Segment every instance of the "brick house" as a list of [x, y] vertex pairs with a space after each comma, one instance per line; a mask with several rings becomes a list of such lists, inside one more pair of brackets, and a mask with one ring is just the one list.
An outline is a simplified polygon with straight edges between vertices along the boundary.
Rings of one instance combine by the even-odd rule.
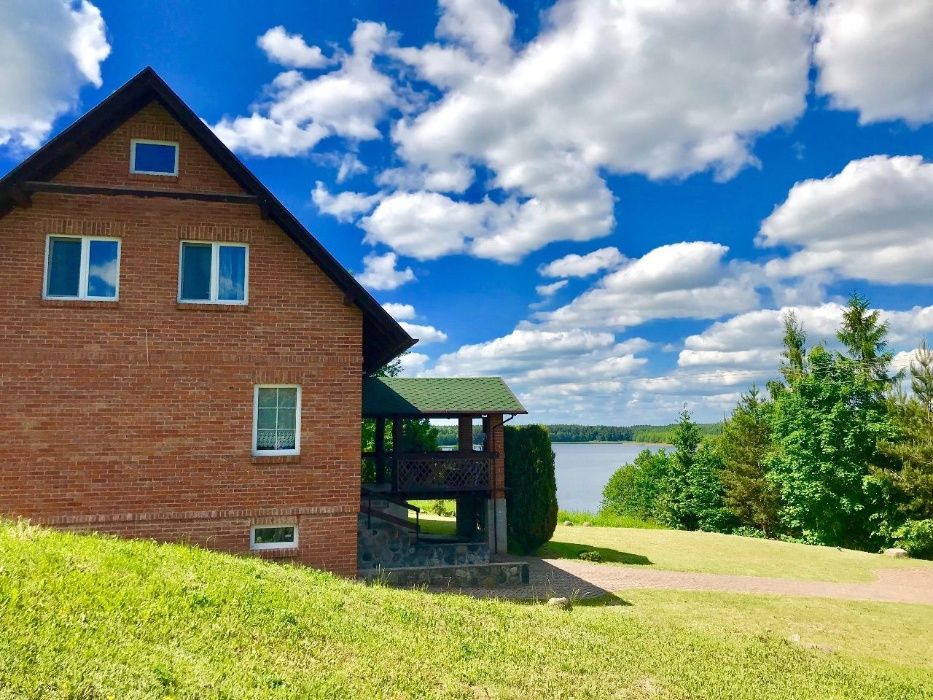
[[[0, 448], [0, 514], [25, 517], [52, 526], [166, 540], [183, 540], [231, 552], [288, 559], [350, 575], [357, 573], [358, 520], [361, 506], [360, 428], [364, 378], [415, 342], [244, 166], [152, 70], [147, 68], [0, 180], [0, 368], [2, 444]], [[462, 425], [485, 414], [491, 442], [501, 444], [501, 414], [478, 405], [462, 416]], [[485, 479], [479, 492], [492, 503], [502, 496]], [[490, 451], [490, 469], [501, 466], [501, 456]], [[375, 418], [385, 430], [385, 415]]]

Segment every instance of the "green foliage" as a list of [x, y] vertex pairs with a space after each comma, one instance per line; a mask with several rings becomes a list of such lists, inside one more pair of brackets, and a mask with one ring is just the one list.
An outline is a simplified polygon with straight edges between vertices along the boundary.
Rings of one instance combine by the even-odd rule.
[[632, 463], [624, 465], [613, 473], [603, 490], [602, 511], [620, 516], [627, 516], [644, 520], [657, 520], [661, 515], [658, 506], [659, 497], [667, 482], [670, 466], [670, 458], [663, 450], [656, 452], [646, 449], [637, 455]]
[[767, 536], [777, 531], [780, 503], [780, 495], [773, 482], [767, 478], [766, 460], [772, 444], [771, 425], [772, 404], [761, 399], [757, 388], [753, 387], [748, 393], [743, 395], [732, 415], [723, 425], [722, 433], [714, 444], [722, 462], [720, 477], [724, 487], [724, 500], [727, 507], [741, 522], [759, 530]]
[[933, 519], [909, 520], [894, 532], [896, 546], [903, 548], [913, 557], [928, 559], [933, 559]]
[[895, 439], [895, 427], [878, 395], [875, 378], [866, 374], [853, 360], [827, 351], [818, 345], [808, 355], [809, 372], [796, 378], [788, 389], [776, 396], [773, 426], [776, 449], [770, 458], [771, 476], [780, 488], [783, 502], [782, 519], [791, 530], [809, 542], [863, 548], [869, 544], [871, 512], [864, 486], [872, 465], [878, 462], [880, 441]]
[[929, 412], [933, 411], [933, 351], [928, 349], [926, 341], [922, 340], [910, 364], [911, 389], [919, 403]]
[[549, 540], [554, 531], [557, 521], [556, 481], [554, 467], [554, 455], [547, 430], [540, 425], [517, 426], [505, 426], [505, 474], [508, 521], [508, 541], [510, 549], [522, 554], [531, 552]]
[[602, 562], [603, 558], [600, 552], [596, 550], [585, 550], [587, 551], [580, 552], [577, 557], [578, 559], [591, 562], [598, 563]]

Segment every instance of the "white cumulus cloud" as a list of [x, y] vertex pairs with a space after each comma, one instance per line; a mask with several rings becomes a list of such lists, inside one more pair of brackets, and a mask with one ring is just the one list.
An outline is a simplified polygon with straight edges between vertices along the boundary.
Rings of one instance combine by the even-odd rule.
[[89, 1], [73, 2], [66, 0], [7, 0], [0, 4], [0, 77], [0, 144], [25, 149], [36, 149], [48, 135], [56, 118], [75, 107], [81, 86], [89, 83], [99, 88], [102, 82], [100, 65], [110, 53], [104, 20], [99, 9]]
[[569, 254], [540, 267], [538, 272], [545, 277], [585, 277], [606, 269], [615, 268], [624, 262], [625, 258], [616, 247], [605, 247], [584, 255], [576, 254]]
[[920, 156], [888, 156], [878, 155], [850, 162], [839, 174], [817, 180], [808, 180], [795, 184], [785, 201], [763, 222], [758, 240], [761, 245], [788, 247], [795, 251], [790, 257], [772, 260], [765, 269], [773, 276], [809, 276], [822, 271], [830, 271], [844, 278], [861, 279], [884, 283], [933, 283], [933, 164], [925, 162]]
[[891, 2], [876, 0], [821, 0], [817, 13], [818, 41], [814, 50], [815, 61], [819, 68], [818, 91], [831, 96], [833, 105], [839, 108], [857, 110], [863, 123], [902, 118], [915, 124], [933, 121], [933, 64], [930, 47], [933, 30], [933, 4], [928, 0], [898, 0]]
[[335, 195], [330, 193], [321, 181], [317, 181], [315, 188], [312, 192], [312, 199], [314, 203], [321, 212], [332, 216], [341, 221], [347, 222], [355, 220], [358, 216], [371, 210], [383, 197], [382, 193], [366, 194], [349, 191], [341, 192]]
[[359, 282], [365, 286], [375, 290], [393, 290], [417, 278], [409, 266], [401, 270], [397, 267], [398, 257], [393, 251], [381, 255], [372, 252], [364, 258], [364, 270], [356, 276]]
[[279, 25], [268, 30], [257, 39], [257, 44], [265, 53], [269, 60], [289, 68], [321, 68], [327, 65], [330, 61], [322, 52], [318, 46], [309, 46], [300, 34], [289, 34], [283, 26]]

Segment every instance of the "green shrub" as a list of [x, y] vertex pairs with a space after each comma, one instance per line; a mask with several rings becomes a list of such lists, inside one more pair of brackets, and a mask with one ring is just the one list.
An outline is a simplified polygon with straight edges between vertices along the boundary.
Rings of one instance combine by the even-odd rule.
[[670, 459], [663, 450], [653, 453], [648, 448], [637, 455], [634, 461], [621, 467], [612, 474], [603, 491], [602, 511], [622, 516], [627, 516], [643, 520], [656, 520], [659, 513], [659, 498], [666, 483], [670, 467]]
[[927, 559], [933, 559], [933, 518], [924, 520], [910, 520], [895, 531], [896, 546], [903, 548], [913, 557]]
[[598, 551], [592, 550], [587, 550], [579, 553], [577, 558], [581, 560], [592, 562], [599, 563], [603, 561], [603, 557]]
[[508, 538], [510, 550], [522, 554], [532, 552], [551, 538], [557, 523], [557, 507], [554, 457], [548, 432], [544, 427], [535, 425], [517, 427], [505, 426], [505, 473], [508, 520]]
[[732, 530], [731, 534], [739, 536], [755, 538], [765, 538], [765, 533], [761, 530], [757, 528], [743, 525], [735, 528]]
[[455, 515], [455, 506], [453, 501], [443, 500], [436, 500], [431, 503], [430, 509], [433, 514], [445, 517], [451, 517]]

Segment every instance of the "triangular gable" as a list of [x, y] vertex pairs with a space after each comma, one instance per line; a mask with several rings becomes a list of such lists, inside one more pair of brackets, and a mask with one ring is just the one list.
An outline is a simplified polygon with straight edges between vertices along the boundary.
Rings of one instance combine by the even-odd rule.
[[106, 135], [153, 100], [157, 100], [194, 138], [249, 195], [254, 196], [264, 216], [275, 222], [328, 276], [344, 293], [346, 299], [360, 308], [364, 316], [363, 339], [364, 371], [372, 372], [416, 343], [365, 289], [306, 229], [168, 86], [151, 67], [147, 67], [90, 111], [47, 143], [0, 180], [0, 217], [27, 198], [23, 186], [28, 182], [47, 182], [95, 145]]

